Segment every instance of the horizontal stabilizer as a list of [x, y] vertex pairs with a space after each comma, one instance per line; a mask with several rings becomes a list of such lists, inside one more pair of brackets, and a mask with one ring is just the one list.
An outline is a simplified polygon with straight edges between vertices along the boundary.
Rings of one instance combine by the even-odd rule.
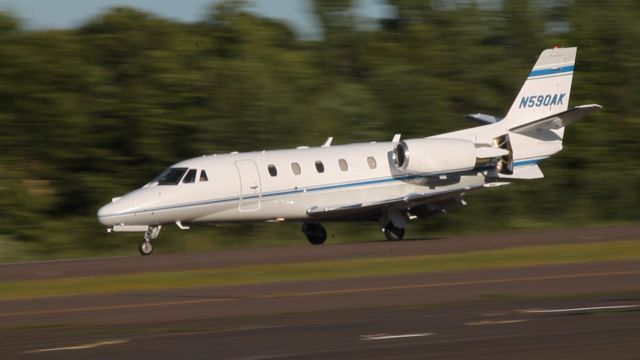
[[492, 115], [477, 113], [475, 114], [469, 114], [465, 115], [465, 118], [483, 124], [493, 124], [503, 119]]
[[602, 106], [595, 104], [588, 105], [582, 105], [544, 118], [511, 128], [509, 131], [525, 135], [534, 136], [540, 131], [553, 130], [557, 130], [567, 126], [581, 118], [593, 112], [602, 108]]

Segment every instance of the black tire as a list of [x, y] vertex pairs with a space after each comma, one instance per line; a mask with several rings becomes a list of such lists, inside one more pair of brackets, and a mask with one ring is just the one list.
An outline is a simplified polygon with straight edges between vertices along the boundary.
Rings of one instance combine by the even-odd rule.
[[138, 247], [138, 250], [141, 255], [146, 256], [151, 255], [153, 251], [153, 247], [151, 242], [143, 240], [144, 241], [141, 241]]
[[326, 240], [327, 234], [325, 228], [321, 224], [317, 223], [303, 223], [302, 231], [306, 236], [309, 242], [314, 245], [319, 245], [323, 244]]
[[385, 227], [384, 232], [385, 236], [387, 240], [392, 241], [397, 241], [402, 240], [405, 234], [405, 229], [396, 227], [391, 224], [389, 224]]

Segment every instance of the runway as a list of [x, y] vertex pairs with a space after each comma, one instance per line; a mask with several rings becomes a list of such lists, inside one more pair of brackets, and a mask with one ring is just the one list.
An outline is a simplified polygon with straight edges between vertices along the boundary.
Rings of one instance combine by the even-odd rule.
[[[334, 280], [296, 281], [261, 284], [194, 288], [101, 295], [89, 295], [0, 301], [0, 359], [112, 359], [116, 358], [197, 359], [323, 359], [332, 358], [403, 359], [537, 359], [548, 356], [565, 359], [637, 358], [640, 345], [640, 260], [626, 260], [381, 276], [372, 276]], [[222, 260], [193, 261], [188, 268], [246, 265], [255, 263], [299, 261], [306, 256], [314, 260], [331, 258], [343, 248], [342, 258], [379, 256], [383, 253], [399, 256], [429, 251], [435, 253], [565, 242], [583, 242], [631, 239], [638, 229], [632, 226], [612, 229], [563, 230], [522, 235], [474, 237], [329, 246], [313, 253], [318, 247], [268, 249], [275, 257], [255, 259], [260, 250], [234, 251]], [[135, 258], [142, 262], [148, 258], [135, 257], [0, 266], [1, 279], [56, 277], [72, 277], [84, 268], [94, 274], [108, 273], [106, 264], [131, 264], [121, 268], [113, 267], [113, 273], [136, 271]], [[198, 255], [165, 255], [150, 266], [155, 271], [177, 267], [171, 260]]]
[[[640, 233], [640, 224], [623, 226], [546, 230], [523, 232], [506, 232], [478, 235], [466, 235], [435, 238], [410, 239], [399, 242], [392, 242], [380, 240], [363, 243], [341, 244], [326, 244], [322, 246], [310, 246], [303, 240], [296, 246], [272, 248], [258, 248], [201, 253], [173, 254], [169, 255], [157, 254], [147, 257], [137, 256], [136, 243], [132, 243], [132, 256], [121, 257], [45, 261], [0, 265], [0, 281], [41, 279], [86, 276], [109, 275], [144, 272], [185, 270], [235, 266], [268, 264], [376, 257], [403, 256], [422, 254], [436, 254], [469, 251], [501, 249], [515, 247], [542, 245], [585, 243], [636, 239]], [[161, 237], [156, 243], [156, 247], [162, 247]]]

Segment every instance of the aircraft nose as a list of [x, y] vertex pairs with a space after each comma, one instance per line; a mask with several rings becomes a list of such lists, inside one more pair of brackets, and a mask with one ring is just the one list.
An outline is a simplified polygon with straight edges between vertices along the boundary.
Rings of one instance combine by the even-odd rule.
[[113, 202], [105, 205], [100, 208], [97, 214], [98, 219], [103, 225], [107, 226], [111, 226], [116, 224], [115, 217], [117, 210], [116, 204]]
[[143, 221], [145, 218], [140, 216], [139, 212], [152, 205], [155, 198], [152, 197], [153, 193], [146, 189], [140, 189], [129, 193], [120, 197], [113, 198], [111, 202], [105, 205], [97, 211], [97, 215], [99, 222], [107, 226], [113, 226], [121, 224], [131, 225], [131, 222], [139, 221]]

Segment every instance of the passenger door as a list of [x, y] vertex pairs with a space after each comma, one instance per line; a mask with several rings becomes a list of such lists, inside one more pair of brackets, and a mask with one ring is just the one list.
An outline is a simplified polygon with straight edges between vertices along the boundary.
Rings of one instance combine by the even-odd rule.
[[240, 181], [241, 194], [239, 204], [239, 211], [243, 212], [256, 211], [260, 209], [261, 191], [261, 182], [256, 163], [252, 160], [237, 160], [235, 165], [239, 175]]

